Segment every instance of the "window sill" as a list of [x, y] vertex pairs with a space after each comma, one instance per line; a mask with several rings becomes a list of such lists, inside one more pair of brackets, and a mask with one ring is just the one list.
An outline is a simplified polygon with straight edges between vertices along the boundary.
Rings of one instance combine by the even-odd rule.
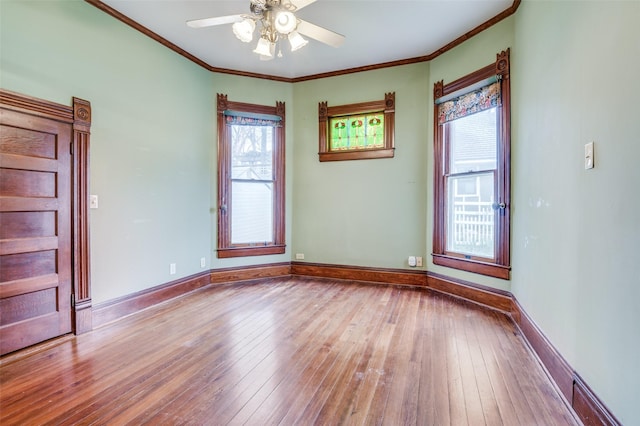
[[448, 267], [493, 277], [506, 280], [510, 280], [510, 271], [511, 267], [507, 266], [456, 257], [434, 253], [432, 256], [434, 264]]
[[319, 162], [333, 161], [356, 160], [363, 159], [394, 158], [394, 148], [382, 148], [380, 149], [356, 150], [344, 151], [322, 152], [319, 153]]
[[228, 248], [219, 248], [217, 251], [217, 258], [226, 258], [264, 255], [281, 254], [285, 253], [286, 245], [270, 245], [266, 246], [248, 246]]

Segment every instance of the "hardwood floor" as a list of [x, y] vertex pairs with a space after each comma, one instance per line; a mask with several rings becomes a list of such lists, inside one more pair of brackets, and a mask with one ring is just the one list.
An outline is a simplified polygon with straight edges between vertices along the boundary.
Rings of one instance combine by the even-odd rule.
[[83, 335], [65, 338], [39, 349], [0, 358], [0, 424], [90, 424], [331, 425], [335, 424], [424, 425], [565, 425], [578, 424], [507, 316], [422, 289], [293, 277], [253, 283], [212, 286], [130, 316]]

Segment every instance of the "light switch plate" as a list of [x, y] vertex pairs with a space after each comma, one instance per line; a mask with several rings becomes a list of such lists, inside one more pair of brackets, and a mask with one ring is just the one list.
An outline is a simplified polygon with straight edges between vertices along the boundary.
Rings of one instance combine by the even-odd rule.
[[594, 168], [594, 142], [591, 142], [584, 145], [584, 168], [586, 169], [590, 169]]
[[90, 195], [90, 209], [97, 209], [98, 207], [98, 195]]

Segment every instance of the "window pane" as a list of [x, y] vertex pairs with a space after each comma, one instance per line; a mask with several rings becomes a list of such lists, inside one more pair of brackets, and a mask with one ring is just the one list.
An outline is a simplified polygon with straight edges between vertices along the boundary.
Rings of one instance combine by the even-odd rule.
[[255, 182], [232, 182], [232, 192], [231, 197], [232, 201], [231, 218], [231, 244], [240, 244], [274, 242], [273, 217], [273, 183]]
[[496, 107], [487, 110], [448, 122], [449, 140], [450, 145], [449, 150], [450, 156], [449, 173], [451, 174], [475, 171], [492, 170], [496, 168], [497, 148], [497, 136]]
[[447, 193], [448, 198], [447, 209], [447, 251], [488, 258], [494, 258], [494, 244], [495, 234], [494, 229], [495, 213], [492, 206], [494, 202], [494, 173], [484, 173], [468, 176], [447, 178]]
[[256, 126], [234, 125], [231, 128], [232, 135], [231, 158], [231, 179], [273, 180], [273, 142], [274, 128], [267, 126]]
[[343, 117], [330, 118], [329, 122], [330, 138], [330, 151], [335, 151], [355, 149], [363, 149], [384, 148], [384, 113], [361, 114]]

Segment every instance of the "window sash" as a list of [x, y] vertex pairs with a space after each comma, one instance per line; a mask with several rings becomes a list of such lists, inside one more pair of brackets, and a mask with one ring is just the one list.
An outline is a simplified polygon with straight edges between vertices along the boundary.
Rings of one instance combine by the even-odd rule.
[[[274, 146], [275, 128], [270, 128], [265, 126], [231, 125], [227, 124], [231, 135], [231, 151], [230, 160], [231, 179], [258, 180], [273, 180], [274, 164]], [[248, 138], [251, 142], [247, 143]], [[241, 138], [244, 140], [237, 140]]]
[[[273, 140], [275, 133], [275, 129], [256, 132], [251, 129], [247, 133], [238, 135], [241, 137], [268, 138], [260, 141], [261, 147], [265, 148], [269, 158], [255, 158], [256, 162], [262, 163], [257, 167], [252, 167], [248, 164], [244, 167], [237, 163], [247, 163], [242, 159], [237, 157], [234, 151], [243, 141], [235, 140], [234, 127], [250, 128], [257, 127], [261, 129], [267, 127], [264, 119], [258, 124], [240, 124], [236, 121], [230, 123], [225, 115], [226, 125], [231, 138], [229, 142], [232, 148], [228, 159], [231, 172], [229, 193], [228, 197], [230, 201], [228, 209], [230, 228], [229, 247], [237, 247], [263, 245], [270, 245], [275, 243], [273, 212], [274, 202], [274, 153]], [[256, 119], [255, 117], [242, 117], [252, 121]], [[244, 173], [239, 173], [241, 168], [246, 169]], [[252, 141], [252, 145], [258, 145], [257, 141]]]
[[[496, 234], [496, 227], [495, 200], [496, 186], [495, 171], [487, 171], [450, 175], [445, 178], [447, 191], [446, 215], [445, 219], [447, 224], [446, 253], [462, 256], [467, 259], [480, 258], [495, 262]], [[474, 181], [475, 190], [471, 193], [463, 193], [459, 187], [462, 181]]]
[[[444, 123], [446, 158], [445, 173], [451, 173], [472, 171], [493, 170], [497, 167], [499, 124], [497, 108], [488, 108], [481, 112]], [[490, 131], [481, 126], [487, 125], [492, 118]], [[493, 112], [493, 117], [485, 115]], [[468, 147], [474, 145], [472, 149]], [[467, 149], [465, 152], [465, 144]]]
[[266, 245], [274, 243], [274, 223], [273, 219], [274, 187], [273, 182], [259, 181], [232, 180], [231, 189], [231, 197], [232, 201], [231, 210], [231, 246], [252, 245]]

